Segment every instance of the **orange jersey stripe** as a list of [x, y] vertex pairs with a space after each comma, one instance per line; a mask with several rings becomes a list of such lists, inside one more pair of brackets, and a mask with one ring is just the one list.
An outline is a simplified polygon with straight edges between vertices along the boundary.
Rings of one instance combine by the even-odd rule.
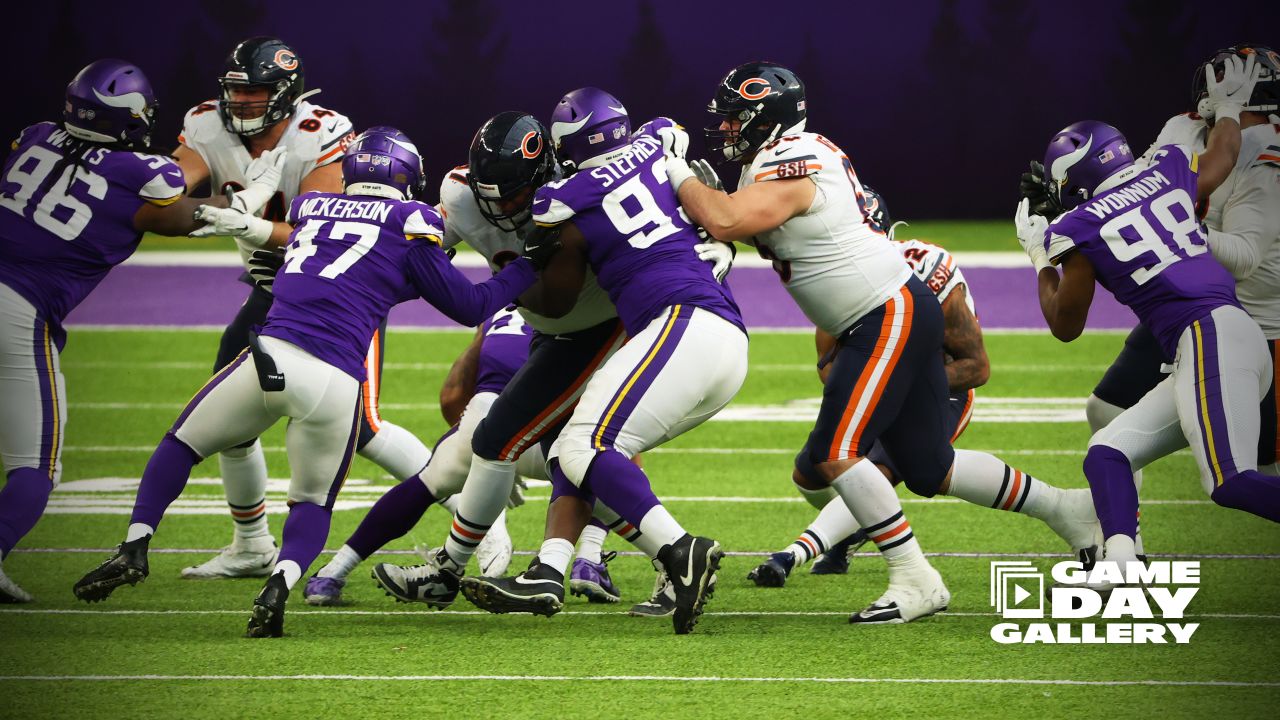
[[913, 317], [913, 297], [904, 289], [902, 293], [903, 302], [902, 315], [902, 323], [897, 345], [893, 352], [875, 389], [873, 396], [855, 430], [851, 443], [852, 447], [856, 449], [862, 433], [881, 397], [886, 386], [900, 359], [909, 334]]
[[967, 427], [971, 419], [975, 401], [975, 393], [974, 389], [967, 390], [967, 399], [961, 415], [961, 418], [954, 433], [951, 438], [952, 444], [960, 437]]
[[[875, 358], [864, 367], [854, 388], [833, 438], [832, 444], [829, 449], [828, 460], [841, 459], [842, 444], [841, 440], [846, 433], [854, 412], [866, 386], [876, 366]], [[893, 321], [897, 311], [897, 301], [895, 297], [886, 304], [886, 314], [882, 324], [881, 333], [877, 342], [877, 347], [881, 347], [885, 344], [892, 329]], [[856, 453], [856, 443], [853, 449]]]
[[361, 386], [365, 418], [371, 429], [376, 433], [380, 428], [380, 418], [378, 412], [378, 406], [380, 391], [380, 376], [378, 370], [380, 366], [379, 347], [379, 331], [375, 330], [365, 362], [367, 379]]
[[338, 154], [343, 152], [345, 148], [342, 144], [339, 144], [316, 160], [317, 165]]

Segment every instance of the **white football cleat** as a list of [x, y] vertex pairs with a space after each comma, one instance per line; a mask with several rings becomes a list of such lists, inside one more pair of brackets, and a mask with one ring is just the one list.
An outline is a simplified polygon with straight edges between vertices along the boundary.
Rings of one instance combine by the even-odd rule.
[[506, 526], [506, 514], [504, 510], [498, 517], [476, 549], [475, 558], [481, 571], [481, 576], [495, 578], [502, 577], [508, 569], [512, 558], [513, 548], [512, 542]]
[[251, 577], [265, 577], [270, 575], [275, 564], [278, 553], [278, 549], [273, 538], [268, 535], [247, 539], [238, 538], [230, 545], [226, 547], [216, 556], [200, 565], [184, 568], [181, 572], [182, 579], [205, 579]]
[[877, 601], [865, 609], [850, 616], [849, 622], [853, 624], [901, 624], [948, 610], [950, 594], [938, 572], [926, 562], [917, 568], [895, 572], [891, 568], [889, 588]]
[[28, 603], [33, 602], [33, 597], [5, 575], [2, 568], [0, 568], [0, 604], [9, 604]]
[[1095, 510], [1090, 489], [1085, 489], [1063, 490], [1054, 513], [1044, 522], [1069, 545], [1074, 553], [1078, 555], [1083, 550], [1102, 547], [1103, 535]]

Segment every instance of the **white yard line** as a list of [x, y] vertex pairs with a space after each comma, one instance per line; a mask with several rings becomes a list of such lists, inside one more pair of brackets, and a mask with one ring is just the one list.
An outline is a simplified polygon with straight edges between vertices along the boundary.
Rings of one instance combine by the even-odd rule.
[[[674, 447], [660, 447], [648, 451], [644, 454], [696, 454], [721, 455], [795, 455], [799, 448], [741, 448], [695, 447], [686, 448]], [[1083, 457], [1086, 449], [1044, 449], [1030, 448], [1008, 449], [982, 449], [970, 448], [999, 456], [1056, 456]], [[64, 452], [126, 453], [135, 452], [151, 453], [156, 449], [154, 445], [131, 446], [127, 445], [106, 445], [84, 446], [70, 445], [63, 448]], [[265, 452], [282, 453], [287, 451], [284, 446], [262, 446]], [[1190, 450], [1179, 450], [1173, 455], [1190, 456]]]
[[211, 674], [175, 675], [148, 674], [84, 675], [62, 674], [58, 675], [0, 675], [0, 681], [19, 682], [139, 682], [164, 681], [187, 682], [301, 681], [410, 682], [447, 681], [458, 682], [594, 682], [689, 683], [694, 684], [733, 683], [878, 684], [920, 685], [999, 685], [1117, 687], [1127, 686], [1273, 688], [1280, 687], [1280, 682], [1136, 679], [1132, 680], [1030, 679], [1012, 678], [920, 678], [709, 676], [613, 675], [373, 675], [331, 674], [265, 675], [238, 674], [220, 675]]

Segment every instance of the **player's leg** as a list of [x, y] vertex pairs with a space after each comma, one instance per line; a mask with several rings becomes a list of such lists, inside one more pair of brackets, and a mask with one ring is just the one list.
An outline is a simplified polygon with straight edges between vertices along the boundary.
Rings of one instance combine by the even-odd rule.
[[[1140, 323], [1127, 336], [1122, 349], [1086, 401], [1086, 416], [1091, 433], [1095, 433], [1124, 411], [1134, 405], [1165, 378], [1172, 366], [1172, 360], [1166, 356], [1158, 341], [1145, 325]], [[1140, 524], [1134, 540], [1139, 558], [1144, 557]], [[1142, 484], [1142, 470], [1134, 472], [1134, 483], [1140, 492]]]
[[[233, 541], [215, 557], [199, 565], [182, 569], [181, 576], [190, 579], [265, 576], [275, 561], [276, 547], [269, 530], [266, 509], [267, 466], [261, 442], [255, 437], [235, 447], [227, 448], [218, 454], [219, 468], [225, 495], [233, 522]], [[222, 334], [214, 370], [215, 374], [235, 360], [248, 345], [250, 330], [264, 322], [273, 300], [272, 294], [253, 286], [235, 317]]]
[[365, 364], [367, 377], [361, 388], [362, 405], [361, 424], [357, 450], [361, 456], [377, 464], [399, 481], [403, 481], [416, 475], [425, 467], [432, 453], [417, 437], [407, 430], [381, 418], [379, 408], [382, 373], [384, 360], [386, 325], [385, 318], [371, 341]]
[[38, 318], [33, 307], [4, 284], [0, 284], [0, 399], [0, 450], [7, 481], [0, 493], [0, 604], [32, 602], [32, 597], [3, 572], [2, 561], [38, 521], [61, 474], [61, 453], [66, 417], [65, 381], [60, 370], [58, 350], [48, 324]]
[[167, 509], [182, 492], [194, 467], [211, 454], [253, 438], [270, 427], [281, 415], [267, 406], [252, 354], [246, 349], [193, 396], [149, 459], [140, 482], [125, 539], [115, 554], [81, 579], [75, 586], [76, 596], [89, 602], [105, 599], [119, 584], [135, 584], [148, 574], [146, 554], [149, 543]]
[[286, 379], [284, 391], [266, 394], [267, 407], [291, 418], [286, 431], [286, 444], [291, 470], [288, 516], [284, 524], [279, 558], [256, 600], [246, 632], [248, 637], [280, 637], [283, 633], [284, 610], [289, 593], [323, 549], [329, 533], [333, 505], [346, 478], [355, 453], [359, 424], [359, 383], [352, 377], [291, 344], [272, 338], [262, 338], [262, 347], [274, 360]]
[[[631, 456], [681, 434], [711, 417], [733, 397], [745, 376], [746, 337], [738, 328], [708, 311], [676, 305], [658, 317], [606, 363], [589, 382], [580, 404], [552, 450], [566, 479], [584, 494], [590, 494], [639, 529], [646, 539], [663, 547], [657, 554], [675, 584], [677, 608], [672, 620], [678, 634], [688, 632], [695, 624], [722, 552], [712, 539], [691, 537], [657, 500], [643, 471], [631, 462]], [[551, 511], [548, 518], [549, 535], [525, 579], [532, 573], [550, 585], [553, 579], [562, 583], [573, 545], [590, 515], [589, 511], [577, 527], [553, 533], [557, 524]], [[468, 597], [484, 606], [501, 594], [508, 600], [519, 599], [519, 586], [476, 583], [466, 579]], [[488, 588], [487, 594], [471, 592]]]
[[1272, 476], [1280, 476], [1280, 395], [1277, 391], [1277, 385], [1280, 380], [1280, 340], [1275, 339], [1266, 341], [1272, 367], [1272, 381], [1263, 397], [1260, 407], [1260, 428], [1258, 458], [1258, 467], [1259, 471]]
[[1260, 430], [1260, 416], [1252, 411], [1272, 382], [1273, 364], [1258, 325], [1239, 308], [1221, 307], [1192, 324], [1179, 342], [1179, 363], [1174, 373], [1176, 397], [1181, 426], [1199, 466], [1204, 487], [1218, 505], [1245, 511], [1274, 522], [1280, 522], [1280, 479], [1257, 471], [1257, 447]]
[[[570, 573], [570, 594], [585, 596], [590, 603], [617, 603], [621, 598], [621, 594], [610, 574], [608, 564], [617, 556], [616, 552], [604, 553], [603, 545], [612, 525], [622, 526], [626, 522], [601, 503], [593, 503], [591, 519], [578, 536], [576, 553]], [[627, 523], [626, 539], [630, 542], [648, 547], [648, 543], [641, 541], [641, 533]], [[636, 466], [643, 467], [639, 455], [631, 459]], [[649, 553], [652, 560], [659, 546]]]
[[471, 447], [473, 455], [450, 530], [441, 551], [424, 566], [409, 568], [380, 564], [373, 569], [380, 586], [397, 596], [428, 593], [438, 607], [452, 603], [465, 568], [506, 506], [515, 485], [516, 461], [528, 450], [554, 431], [572, 412], [589, 378], [625, 340], [621, 322], [614, 319], [580, 332], [552, 336], [539, 333], [534, 335], [527, 363], [514, 375], [475, 430]]

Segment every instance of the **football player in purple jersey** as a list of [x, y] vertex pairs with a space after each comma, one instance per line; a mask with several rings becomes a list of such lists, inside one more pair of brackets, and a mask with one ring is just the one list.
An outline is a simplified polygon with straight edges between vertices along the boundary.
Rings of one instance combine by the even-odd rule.
[[[66, 339], [61, 322], [112, 269], [135, 252], [144, 231], [183, 236], [201, 225], [192, 218], [200, 202], [184, 197], [184, 179], [180, 167], [168, 157], [149, 154], [157, 104], [150, 83], [138, 67], [120, 60], [99, 60], [83, 68], [68, 85], [62, 123], [44, 122], [27, 127], [13, 144], [0, 181], [0, 396], [0, 448], [8, 480], [0, 495], [0, 559], [35, 525], [60, 477], [63, 434], [67, 411], [65, 384], [58, 360]], [[32, 598], [0, 571], [0, 602], [28, 602]], [[280, 177], [268, 166], [257, 165], [255, 190], [272, 193]]]
[[671, 578], [676, 599], [672, 624], [677, 634], [690, 633], [702, 612], [723, 553], [717, 541], [687, 533], [655, 495], [645, 474], [629, 458], [698, 426], [724, 407], [738, 391], [746, 374], [747, 336], [735, 301], [694, 247], [702, 242], [694, 225], [682, 214], [664, 168], [664, 140], [650, 134], [631, 139], [629, 116], [619, 100], [597, 88], [581, 88], [564, 96], [553, 113], [551, 131], [561, 158], [573, 164], [574, 175], [538, 187], [532, 211], [537, 228], [526, 240], [526, 249], [541, 248], [553, 232], [563, 247], [552, 259], [540, 283], [543, 304], [552, 315], [570, 311], [590, 267], [616, 308], [631, 339], [590, 376], [576, 409], [550, 451], [553, 491], [543, 546], [525, 574], [510, 579], [463, 578], [462, 591], [474, 604], [493, 612], [528, 612], [549, 615], [559, 611], [564, 600], [564, 582], [575, 542], [590, 518], [596, 500], [641, 530], [641, 540]]
[[[1066, 212], [1050, 223], [1029, 213], [1029, 201], [1022, 200], [1016, 218], [1019, 238], [1038, 270], [1039, 299], [1043, 313], [1053, 335], [1066, 343], [1081, 335], [1097, 282], [1135, 312], [1174, 363], [1172, 374], [1091, 438], [1083, 466], [1105, 536], [1103, 561], [1120, 565], [1138, 561], [1134, 539], [1139, 504], [1133, 471], [1190, 444], [1206, 492], [1216, 503], [1280, 522], [1280, 479], [1257, 472], [1258, 407], [1272, 379], [1271, 362], [1260, 327], [1242, 310], [1231, 274], [1212, 257], [1200, 220], [1202, 204], [1233, 170], [1241, 144], [1240, 113], [1259, 74], [1253, 58], [1227, 57], [1221, 80], [1210, 71], [1206, 87], [1208, 107], [1216, 118], [1203, 155], [1177, 144], [1160, 147], [1147, 162], [1136, 162], [1123, 134], [1105, 123], [1085, 121], [1068, 126], [1051, 140], [1044, 161], [1049, 190]], [[1051, 265], [1062, 265], [1061, 277]]]
[[530, 252], [484, 283], [473, 286], [451, 263], [442, 246], [443, 226], [434, 207], [414, 200], [424, 185], [421, 157], [405, 135], [392, 128], [377, 127], [362, 133], [342, 162], [344, 193], [308, 193], [292, 201], [287, 218], [294, 227], [285, 257], [271, 288], [275, 299], [259, 336], [250, 336], [250, 345], [196, 393], [159, 445], [144, 471], [126, 538], [113, 555], [75, 584], [75, 596], [89, 602], [103, 600], [122, 584], [135, 584], [146, 577], [148, 544], [167, 508], [180, 494], [193, 467], [209, 455], [259, 435], [284, 416], [290, 419], [286, 434], [292, 477], [289, 493], [290, 508], [278, 561], [254, 604], [246, 635], [253, 637], [281, 637], [285, 608], [290, 590], [322, 550], [328, 534], [332, 506], [346, 476], [357, 440], [361, 382], [366, 375], [365, 354], [375, 329], [394, 305], [420, 296], [461, 324], [477, 325], [532, 285], [546, 253]]
[[[222, 74], [218, 79], [219, 95], [190, 109], [186, 114], [175, 155], [185, 174], [189, 191], [208, 182], [215, 196], [234, 189], [238, 199], [247, 177], [246, 170], [252, 158], [279, 152], [280, 188], [262, 199], [261, 215], [207, 212], [208, 227], [200, 233], [233, 235], [247, 271], [252, 251], [263, 244], [284, 245], [291, 231], [284, 214], [294, 197], [309, 192], [342, 192], [341, 159], [354, 136], [351, 121], [343, 113], [315, 104], [316, 88], [306, 89], [305, 63], [293, 48], [275, 37], [256, 36], [238, 43], [229, 54]], [[214, 557], [182, 570], [181, 577], [191, 579], [264, 576], [271, 571], [277, 550], [269, 529], [266, 506], [267, 464], [261, 445], [257, 438], [219, 453], [218, 462], [233, 528], [233, 541]], [[371, 342], [366, 360], [369, 373], [361, 388], [363, 406], [357, 452], [401, 481], [417, 474], [427, 462], [429, 450], [412, 432], [382, 418], [378, 409], [386, 334], [384, 320]], [[233, 360], [247, 344], [250, 330], [262, 323], [271, 305], [271, 294], [251, 285], [244, 303], [223, 332], [214, 365], [214, 373]]]

